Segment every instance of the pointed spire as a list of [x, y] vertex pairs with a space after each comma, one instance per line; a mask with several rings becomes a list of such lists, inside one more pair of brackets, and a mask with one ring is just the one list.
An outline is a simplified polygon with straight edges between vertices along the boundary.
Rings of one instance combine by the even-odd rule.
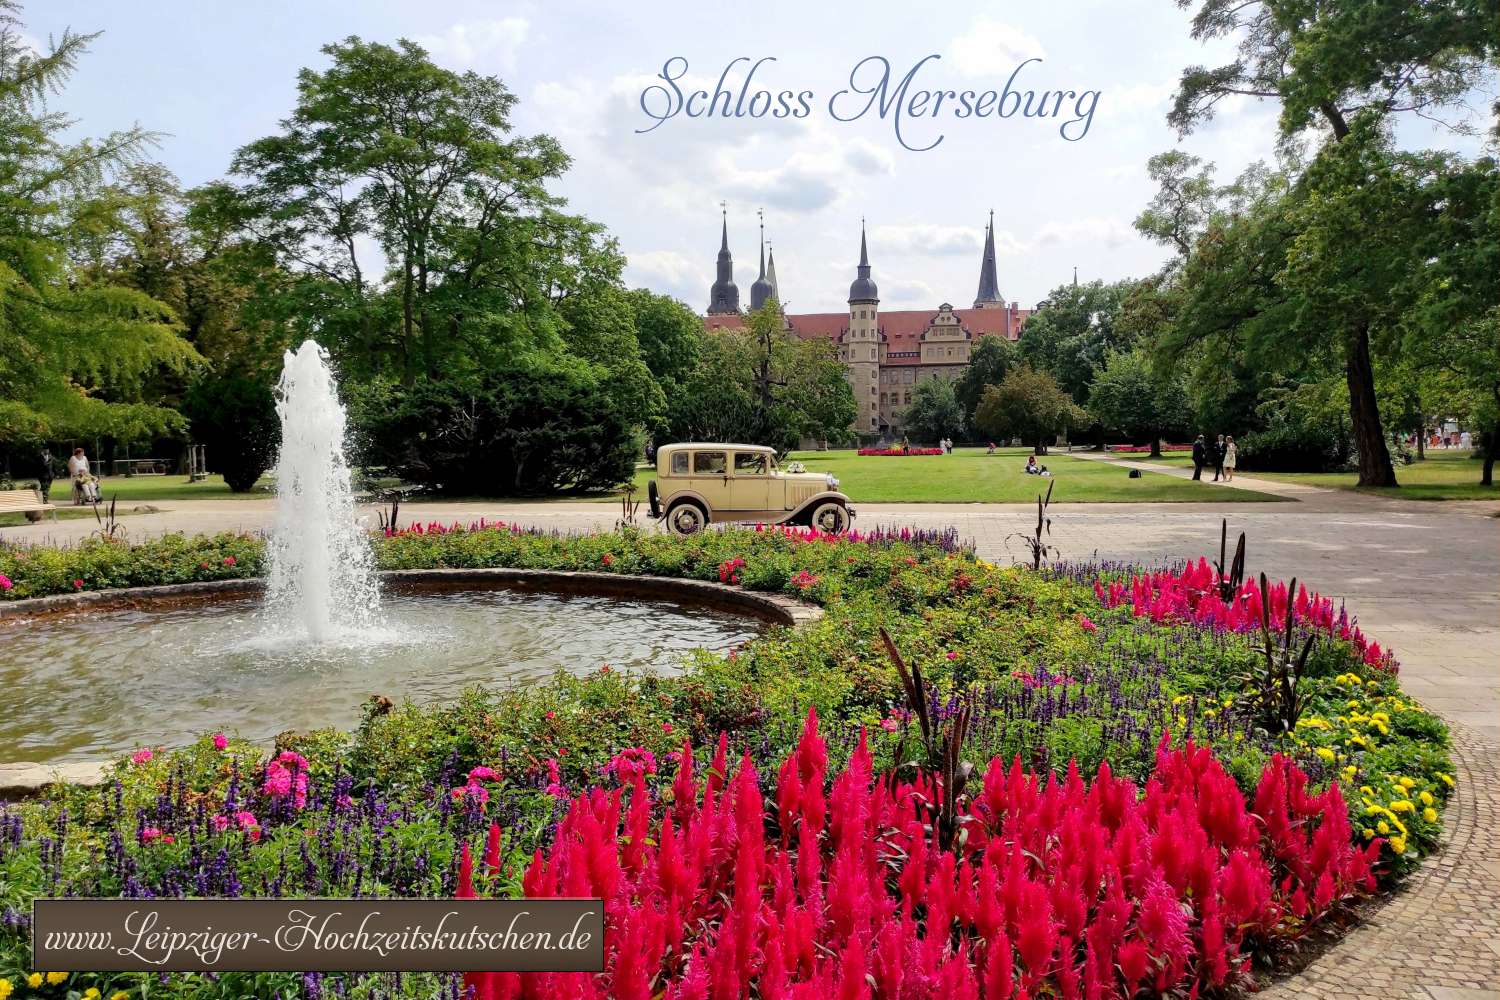
[[739, 292], [733, 280], [733, 263], [727, 240], [727, 203], [721, 200], [721, 247], [717, 257], [716, 278], [710, 290], [710, 303], [707, 311], [709, 315], [735, 314], [739, 312]]
[[861, 218], [861, 239], [860, 262], [857, 268], [857, 278], [850, 286], [849, 302], [878, 302], [878, 289], [871, 277], [871, 268], [869, 261], [865, 228], [865, 219]]
[[767, 279], [766, 266], [766, 252], [764, 218], [763, 210], [758, 210], [758, 215], [760, 219], [760, 272], [758, 278], [751, 286], [751, 310], [758, 310], [774, 295], [774, 289], [772, 283]]
[[779, 286], [776, 274], [774, 258], [774, 248], [768, 243], [768, 260], [766, 272], [766, 279], [771, 287], [771, 294], [780, 302]]
[[993, 210], [991, 209], [985, 238], [978, 289], [974, 305], [976, 309], [1001, 307], [1005, 303], [998, 288], [995, 245], [994, 244]]

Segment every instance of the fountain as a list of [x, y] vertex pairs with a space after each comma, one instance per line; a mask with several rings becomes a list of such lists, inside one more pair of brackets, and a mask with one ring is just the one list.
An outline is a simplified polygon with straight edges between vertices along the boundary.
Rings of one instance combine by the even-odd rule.
[[370, 546], [355, 518], [351, 473], [344, 456], [346, 417], [325, 350], [311, 339], [287, 353], [276, 396], [283, 438], [276, 467], [277, 513], [268, 549], [269, 573], [265, 611], [267, 633], [282, 641], [297, 641], [322, 645], [356, 642], [375, 623], [380, 599]]

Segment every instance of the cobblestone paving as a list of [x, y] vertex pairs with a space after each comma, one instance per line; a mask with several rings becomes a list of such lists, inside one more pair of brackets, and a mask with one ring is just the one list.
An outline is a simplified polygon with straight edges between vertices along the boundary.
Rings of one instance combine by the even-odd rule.
[[[1297, 577], [1323, 593], [1343, 598], [1366, 630], [1397, 652], [1405, 690], [1452, 723], [1458, 788], [1447, 814], [1444, 844], [1393, 897], [1296, 975], [1261, 992], [1272, 1000], [1370, 998], [1397, 1000], [1500, 1000], [1500, 591], [1500, 527], [1494, 502], [1415, 503], [1326, 490], [1300, 489], [1293, 504], [1083, 504], [1054, 506], [1051, 541], [1065, 558], [1131, 559], [1150, 563], [1217, 555], [1221, 517], [1248, 535], [1248, 569], [1278, 578]], [[1015, 562], [1025, 549], [1019, 538], [1036, 527], [1034, 505], [922, 504], [859, 506], [858, 528], [903, 524], [932, 528], [955, 527], [991, 561]], [[620, 513], [612, 504], [412, 504], [402, 506], [403, 522], [486, 517], [565, 531], [611, 526]], [[171, 511], [127, 519], [132, 539], [170, 531], [263, 530], [272, 520], [268, 501], [170, 501]], [[93, 522], [67, 521], [0, 530], [0, 539], [69, 540], [88, 535]]]

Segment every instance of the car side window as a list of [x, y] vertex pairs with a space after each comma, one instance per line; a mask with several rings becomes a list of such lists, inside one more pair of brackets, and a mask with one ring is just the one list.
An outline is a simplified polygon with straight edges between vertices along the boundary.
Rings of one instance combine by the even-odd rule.
[[689, 472], [689, 453], [685, 452], [676, 452], [671, 455], [670, 474], [675, 475], [687, 475]]
[[759, 453], [740, 453], [735, 453], [734, 466], [736, 476], [760, 476], [766, 474], [766, 455]]
[[693, 474], [698, 475], [722, 475], [727, 474], [727, 452], [717, 451], [719, 452], [695, 452], [693, 459]]

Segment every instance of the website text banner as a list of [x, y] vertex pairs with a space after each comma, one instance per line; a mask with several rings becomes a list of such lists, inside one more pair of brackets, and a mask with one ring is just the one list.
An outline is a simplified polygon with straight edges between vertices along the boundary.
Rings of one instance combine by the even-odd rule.
[[33, 912], [34, 968], [59, 971], [131, 972], [336, 971], [603, 971], [603, 906], [599, 899], [178, 899], [68, 899], [36, 899]]

